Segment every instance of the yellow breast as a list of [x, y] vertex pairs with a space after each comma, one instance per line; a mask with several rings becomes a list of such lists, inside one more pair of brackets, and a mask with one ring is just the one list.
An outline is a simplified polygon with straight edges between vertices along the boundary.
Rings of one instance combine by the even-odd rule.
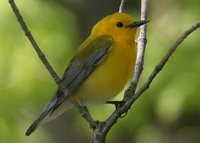
[[136, 53], [135, 43], [132, 39], [131, 41], [125, 39], [119, 40], [115, 40], [114, 38], [114, 42], [112, 47], [107, 57], [84, 82], [80, 87], [75, 93], [75, 95], [77, 99], [84, 103], [103, 103], [114, 97], [123, 89], [125, 85], [132, 75], [135, 63]]

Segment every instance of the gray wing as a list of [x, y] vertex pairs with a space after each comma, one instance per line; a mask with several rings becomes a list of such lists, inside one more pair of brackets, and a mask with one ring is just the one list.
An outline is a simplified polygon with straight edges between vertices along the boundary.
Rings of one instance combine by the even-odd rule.
[[[62, 80], [64, 84], [67, 88], [69, 93], [72, 94], [84, 81], [95, 69], [101, 62], [103, 62], [112, 46], [112, 38], [106, 34], [95, 39], [87, 45], [87, 41], [80, 50], [78, 50], [74, 57], [69, 64], [63, 75]], [[44, 110], [40, 113], [33, 123], [28, 129], [26, 133], [26, 135], [30, 135], [37, 127], [43, 118], [49, 114], [53, 113], [65, 100], [66, 97], [61, 89], [59, 87], [49, 103], [47, 105]]]

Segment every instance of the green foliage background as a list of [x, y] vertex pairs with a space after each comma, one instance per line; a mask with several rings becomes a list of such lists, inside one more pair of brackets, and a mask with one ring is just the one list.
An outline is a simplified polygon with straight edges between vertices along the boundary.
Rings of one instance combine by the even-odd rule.
[[[24, 136], [26, 129], [51, 97], [57, 87], [47, 71], [41, 63], [31, 45], [25, 36], [18, 23], [7, 1], [0, 1], [0, 133], [0, 143], [53, 143], [82, 142], [89, 142], [91, 133], [88, 125], [84, 119], [79, 115], [75, 109], [68, 111], [63, 115], [57, 119], [39, 128], [34, 134], [29, 137]], [[198, 30], [185, 40], [150, 87], [146, 94], [139, 99], [132, 108], [127, 116], [120, 120], [111, 130], [107, 138], [107, 142], [120, 143], [142, 143], [146, 142], [151, 143], [198, 143], [200, 139], [200, 87], [200, 31]], [[38, 43], [57, 72], [61, 75], [75, 50], [84, 38], [89, 35], [89, 31], [96, 22], [105, 15], [115, 12], [118, 8], [119, 1], [85, 0], [84, 1], [78, 0], [77, 1], [67, 0], [63, 1], [59, 0], [50, 1], [34, 0], [29, 1], [21, 0], [16, 0], [17, 3], [25, 20], [30, 28]], [[199, 14], [199, 9], [200, 1], [196, 0], [189, 1], [185, 0], [174, 1], [170, 0], [166, 1], [162, 0], [159, 1], [153, 0], [149, 2], [149, 18], [151, 21], [148, 25], [148, 43], [145, 58], [145, 63], [143, 75], [141, 81], [142, 84], [175, 40], [182, 32], [200, 19]], [[88, 107], [95, 119], [103, 120], [115, 109], [109, 105], [99, 105]], [[139, 2], [131, 2], [126, 5], [126, 12], [139, 19]], [[121, 99], [122, 94], [116, 98]]]

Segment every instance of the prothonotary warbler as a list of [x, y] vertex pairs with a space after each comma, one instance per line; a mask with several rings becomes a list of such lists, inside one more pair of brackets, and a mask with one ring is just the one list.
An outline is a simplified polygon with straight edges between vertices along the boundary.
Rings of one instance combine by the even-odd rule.
[[93, 103], [104, 103], [116, 96], [124, 87], [127, 82], [130, 78], [133, 72], [135, 64], [136, 58], [136, 48], [135, 37], [137, 28], [142, 25], [148, 22], [147, 20], [144, 20], [136, 22], [132, 17], [127, 14], [123, 13], [115, 13], [105, 17], [96, 24], [93, 28], [90, 35], [80, 46], [71, 60], [62, 78], [62, 81], [67, 88], [70, 95], [65, 97], [62, 90], [58, 87], [54, 95], [50, 101], [44, 109], [34, 121], [31, 126], [27, 129], [26, 135], [30, 135], [39, 125], [55, 118], [61, 114], [72, 106], [70, 99], [71, 96], [75, 97], [79, 103], [83, 105]]

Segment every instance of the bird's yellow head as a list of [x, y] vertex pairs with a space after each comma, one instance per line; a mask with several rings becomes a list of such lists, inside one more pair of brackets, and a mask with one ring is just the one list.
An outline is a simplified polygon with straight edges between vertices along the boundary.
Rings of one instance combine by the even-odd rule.
[[136, 22], [130, 15], [123, 13], [115, 13], [111, 15], [109, 15], [105, 17], [101, 20], [93, 27], [92, 34], [99, 35], [105, 34], [108, 35], [112, 36], [114, 38], [119, 38], [134, 39], [135, 37], [136, 31], [139, 26], [144, 24], [148, 22], [147, 20], [140, 21]]

